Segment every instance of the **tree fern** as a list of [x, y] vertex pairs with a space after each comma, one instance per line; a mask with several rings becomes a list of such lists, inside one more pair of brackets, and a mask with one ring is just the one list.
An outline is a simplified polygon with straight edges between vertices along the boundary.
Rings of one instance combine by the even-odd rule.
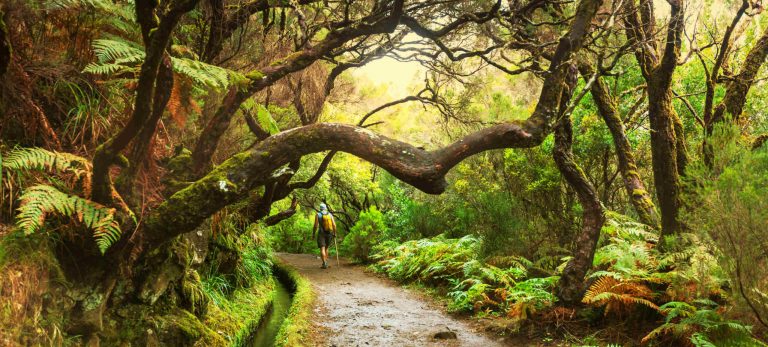
[[36, 185], [26, 189], [20, 198], [21, 202], [18, 212], [16, 225], [26, 234], [30, 234], [39, 230], [43, 225], [47, 216], [53, 213], [75, 219], [94, 231], [93, 235], [100, 251], [103, 253], [121, 237], [121, 230], [115, 218], [115, 209], [108, 208], [92, 201], [64, 193], [49, 185]]

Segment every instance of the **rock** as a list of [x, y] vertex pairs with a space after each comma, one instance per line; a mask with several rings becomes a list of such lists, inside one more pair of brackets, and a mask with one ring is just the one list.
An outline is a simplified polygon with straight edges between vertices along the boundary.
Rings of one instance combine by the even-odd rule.
[[138, 296], [142, 302], [152, 305], [163, 295], [169, 286], [170, 283], [181, 278], [184, 273], [184, 269], [180, 266], [169, 260], [159, 265], [145, 280], [142, 286]]
[[446, 331], [441, 331], [434, 334], [433, 337], [435, 339], [442, 340], [453, 339], [457, 339], [457, 335], [455, 332], [448, 330], [444, 330]]

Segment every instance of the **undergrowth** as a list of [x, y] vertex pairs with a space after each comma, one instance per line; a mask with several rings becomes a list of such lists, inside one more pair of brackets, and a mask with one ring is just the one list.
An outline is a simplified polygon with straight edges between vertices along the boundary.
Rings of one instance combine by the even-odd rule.
[[373, 259], [378, 260], [372, 268], [398, 281], [406, 283], [415, 282], [435, 287], [445, 288], [449, 299], [449, 311], [501, 315], [520, 320], [524, 320], [532, 314], [553, 305], [557, 300], [551, 290], [559, 277], [555, 276], [543, 278], [528, 278], [527, 267], [531, 263], [523, 258], [510, 257], [507, 267], [498, 267], [487, 263], [477, 258], [480, 240], [470, 235], [459, 239], [449, 239], [439, 236], [434, 238], [410, 241], [398, 245], [393, 242], [385, 242], [374, 248]]

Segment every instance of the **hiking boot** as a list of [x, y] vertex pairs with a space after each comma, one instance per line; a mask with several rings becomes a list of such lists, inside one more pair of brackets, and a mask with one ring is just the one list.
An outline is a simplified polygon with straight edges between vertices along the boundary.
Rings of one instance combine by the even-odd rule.
[[325, 262], [324, 261], [321, 267], [323, 269], [327, 269], [328, 267], [327, 263]]

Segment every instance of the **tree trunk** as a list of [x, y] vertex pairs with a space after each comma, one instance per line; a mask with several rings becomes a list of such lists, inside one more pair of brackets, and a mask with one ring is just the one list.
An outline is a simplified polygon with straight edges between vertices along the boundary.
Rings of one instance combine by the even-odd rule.
[[634, 52], [648, 86], [648, 93], [652, 162], [655, 186], [661, 212], [661, 236], [672, 235], [680, 232], [679, 210], [681, 206], [680, 193], [681, 189], [680, 176], [684, 172], [687, 159], [682, 124], [673, 106], [671, 82], [680, 54], [681, 38], [684, 27], [684, 0], [668, 0], [671, 9], [670, 20], [667, 29], [663, 52], [659, 52], [660, 45], [654, 37], [656, 33], [652, 1], [641, 0], [639, 9], [635, 7], [634, 1], [630, 1], [625, 4], [628, 13], [624, 18], [629, 39], [638, 46]]
[[5, 22], [5, 14], [0, 7], [0, 78], [4, 75], [7, 70], [11, 60], [11, 52], [12, 52], [9, 35]]
[[677, 138], [673, 119], [675, 111], [672, 107], [672, 95], [670, 90], [649, 84], [648, 92], [649, 96], [649, 114], [651, 133], [651, 145], [654, 180], [661, 210], [662, 236], [675, 234], [680, 231], [679, 212], [681, 205], [681, 191], [678, 164]]
[[711, 121], [707, 123], [707, 134], [711, 135], [715, 123], [722, 121], [729, 115], [735, 120], [740, 118], [746, 99], [748, 93], [754, 83], [758, 73], [766, 59], [768, 55], [768, 30], [762, 36], [756, 43], [749, 52], [743, 64], [740, 72], [730, 80], [726, 93], [722, 101], [715, 109]]
[[96, 149], [93, 160], [92, 189], [92, 199], [97, 202], [105, 204], [111, 204], [113, 187], [111, 182], [110, 171], [111, 166], [116, 162], [122, 150], [126, 148], [137, 135], [152, 116], [153, 103], [155, 86], [162, 60], [174, 29], [181, 18], [185, 13], [191, 11], [196, 5], [198, 0], [187, 0], [185, 1], [173, 2], [172, 8], [165, 10], [158, 23], [152, 19], [159, 18], [154, 15], [157, 4], [150, 1], [137, 1], [136, 8], [137, 18], [141, 24], [145, 42], [145, 50], [146, 54], [139, 74], [133, 113], [123, 129]]
[[[624, 125], [615, 102], [601, 77], [597, 77], [590, 90], [598, 109], [598, 113], [604, 121], [611, 133], [616, 152], [618, 167], [623, 179], [626, 192], [641, 222], [655, 228], [660, 228], [659, 217], [652, 199], [639, 175], [632, 148], [626, 135]], [[593, 74], [588, 69], [582, 68], [584, 77]]]
[[133, 143], [133, 147], [128, 158], [129, 165], [121, 174], [118, 181], [117, 188], [125, 200], [130, 202], [132, 207], [138, 205], [132, 202], [134, 194], [134, 185], [136, 177], [146, 163], [149, 156], [158, 124], [163, 114], [170, 97], [174, 82], [173, 71], [170, 60], [166, 55], [159, 69], [153, 100], [152, 113], [146, 124], [142, 128]]
[[[578, 303], [581, 299], [585, 290], [584, 277], [591, 267], [600, 232], [605, 219], [597, 191], [575, 161], [572, 151], [573, 138], [570, 114], [563, 114], [561, 119], [555, 127], [555, 146], [553, 150], [553, 158], [562, 176], [575, 193], [583, 209], [582, 230], [575, 240], [573, 256], [564, 269], [558, 284], [558, 295], [563, 302], [571, 304]], [[569, 87], [563, 93], [560, 110], [565, 113], [574, 87], [575, 89], [577, 72], [573, 71]]]

